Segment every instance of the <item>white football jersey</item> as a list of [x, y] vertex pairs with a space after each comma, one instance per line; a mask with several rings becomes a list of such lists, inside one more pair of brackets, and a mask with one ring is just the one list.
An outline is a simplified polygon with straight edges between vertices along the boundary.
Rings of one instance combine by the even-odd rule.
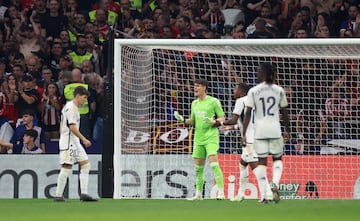
[[[236, 101], [235, 106], [233, 112], [234, 114], [239, 115], [238, 121], [238, 125], [241, 132], [243, 131], [243, 122], [246, 110], [246, 104], [247, 96], [243, 96], [245, 97], [238, 98]], [[252, 111], [251, 115], [251, 119], [247, 128], [246, 134], [246, 138], [247, 142], [248, 143], [252, 144], [254, 140], [254, 122], [253, 115], [254, 111]]]
[[270, 85], [265, 83], [261, 83], [256, 86], [250, 89], [248, 93], [248, 98], [246, 102], [246, 106], [255, 109], [254, 114], [255, 139], [264, 139], [281, 138], [281, 132], [280, 119], [279, 114], [280, 108], [285, 107], [288, 105], [285, 93], [283, 88], [275, 84]]
[[72, 133], [71, 132], [69, 128], [70, 123], [71, 124], [75, 124], [77, 129], [79, 129], [80, 125], [80, 114], [78, 110], [78, 108], [73, 101], [70, 101], [66, 103], [66, 104], [63, 108], [61, 113], [60, 134], [59, 146], [60, 150], [64, 150], [69, 148], [70, 143], [79, 142], [80, 142], [79, 138]]

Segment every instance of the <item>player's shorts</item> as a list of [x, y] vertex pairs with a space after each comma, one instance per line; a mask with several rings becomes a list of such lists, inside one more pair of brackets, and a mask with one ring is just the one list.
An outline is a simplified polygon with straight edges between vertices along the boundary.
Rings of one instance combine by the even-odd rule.
[[192, 158], [206, 159], [207, 156], [214, 155], [218, 154], [219, 147], [219, 143], [213, 142], [215, 143], [209, 143], [205, 145], [194, 145], [193, 150]]
[[81, 161], [88, 160], [88, 157], [84, 149], [80, 143], [70, 143], [69, 149], [64, 150], [60, 150], [60, 164], [67, 164], [72, 165], [77, 162]]
[[255, 144], [250, 144], [248, 143], [245, 148], [244, 146], [242, 149], [242, 152], [241, 159], [246, 162], [249, 163], [253, 162], [257, 162], [258, 160], [258, 156], [255, 150], [254, 145]]
[[281, 137], [282, 138], [268, 139], [255, 139], [255, 150], [258, 156], [259, 157], [263, 158], [268, 156], [270, 154], [274, 156], [281, 156], [283, 152], [283, 138]]

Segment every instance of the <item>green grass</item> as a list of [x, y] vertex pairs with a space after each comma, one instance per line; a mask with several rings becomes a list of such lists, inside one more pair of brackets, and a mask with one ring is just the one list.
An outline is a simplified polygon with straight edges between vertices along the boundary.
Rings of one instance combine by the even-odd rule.
[[236, 220], [253, 221], [261, 220], [264, 221], [274, 220], [279, 221], [296, 221], [300, 220], [309, 221], [331, 221], [333, 220], [356, 221], [360, 220], [360, 200], [283, 200], [278, 204], [271, 203], [266, 205], [260, 204], [255, 200], [247, 200], [240, 203], [236, 202], [209, 200], [197, 201], [175, 200], [122, 200], [102, 199], [96, 203], [83, 203], [78, 200], [73, 199], [65, 203], [55, 203], [50, 199], [0, 199], [0, 221], [7, 221], [21, 220], [32, 221], [55, 221], [59, 220], [84, 221], [98, 220], [109, 221], [114, 220], [121, 221], [144, 220], [148, 221], [157, 220], [180, 221], [204, 220], [209, 221], [213, 220], [220, 221]]

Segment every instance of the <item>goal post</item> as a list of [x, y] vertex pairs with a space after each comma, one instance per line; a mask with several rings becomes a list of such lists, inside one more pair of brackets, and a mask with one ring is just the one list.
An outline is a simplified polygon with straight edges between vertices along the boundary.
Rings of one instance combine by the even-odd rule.
[[[233, 87], [242, 81], [252, 86], [258, 83], [256, 74], [259, 64], [266, 61], [273, 63], [277, 71], [277, 83], [284, 88], [288, 98], [291, 128], [291, 141], [284, 146], [284, 168], [280, 189], [283, 198], [299, 199], [315, 197], [348, 199], [360, 197], [360, 170], [359, 166], [360, 142], [359, 128], [360, 106], [360, 76], [359, 72], [360, 50], [360, 39], [238, 39], [115, 39], [114, 66], [114, 198], [188, 198], [195, 192], [195, 177], [194, 164], [191, 157], [192, 149], [193, 129], [174, 120], [173, 113], [175, 109], [188, 118], [191, 103], [195, 98], [191, 88], [195, 78], [206, 78], [210, 84], [208, 93], [221, 101], [226, 118], [230, 118], [234, 106]], [[219, 156], [224, 175], [226, 197], [231, 198], [236, 195], [239, 184], [240, 135], [238, 131], [220, 131], [220, 147]], [[217, 189], [214, 183], [211, 170], [207, 164], [205, 171], [206, 175], [204, 194], [205, 198], [213, 198]], [[255, 178], [250, 171], [250, 182], [247, 188], [247, 198], [258, 198]], [[271, 168], [267, 173], [271, 178]]]

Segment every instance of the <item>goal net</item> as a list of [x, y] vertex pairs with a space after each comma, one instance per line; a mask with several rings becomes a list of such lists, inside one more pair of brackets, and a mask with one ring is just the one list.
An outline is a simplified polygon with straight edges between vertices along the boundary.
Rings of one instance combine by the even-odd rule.
[[[269, 61], [277, 67], [277, 83], [285, 89], [288, 101], [291, 124], [291, 141], [284, 145], [284, 169], [280, 184], [280, 191], [283, 199], [324, 198], [360, 198], [360, 142], [359, 123], [360, 77], [359, 73], [360, 39], [308, 39], [297, 41], [291, 39], [261, 40], [198, 40], [115, 39], [115, 72], [114, 161], [114, 198], [189, 198], [195, 193], [195, 172], [192, 151], [193, 128], [178, 122], [174, 119], [173, 112], [177, 109], [184, 117], [189, 117], [191, 103], [194, 99], [193, 84], [195, 79], [202, 78], [209, 80], [208, 94], [218, 98], [221, 102], [227, 119], [231, 117], [234, 106], [233, 88], [241, 81], [253, 86], [257, 84], [257, 68], [262, 62]], [[226, 197], [231, 198], [235, 196], [239, 187], [239, 164], [241, 149], [239, 131], [220, 131], [220, 144], [219, 157], [224, 176]], [[214, 198], [217, 190], [211, 170], [207, 164], [205, 168], [205, 183], [204, 198]], [[258, 198], [258, 193], [256, 181], [251, 171], [246, 193], [246, 198]], [[269, 160], [268, 175], [271, 181], [271, 160]]]

